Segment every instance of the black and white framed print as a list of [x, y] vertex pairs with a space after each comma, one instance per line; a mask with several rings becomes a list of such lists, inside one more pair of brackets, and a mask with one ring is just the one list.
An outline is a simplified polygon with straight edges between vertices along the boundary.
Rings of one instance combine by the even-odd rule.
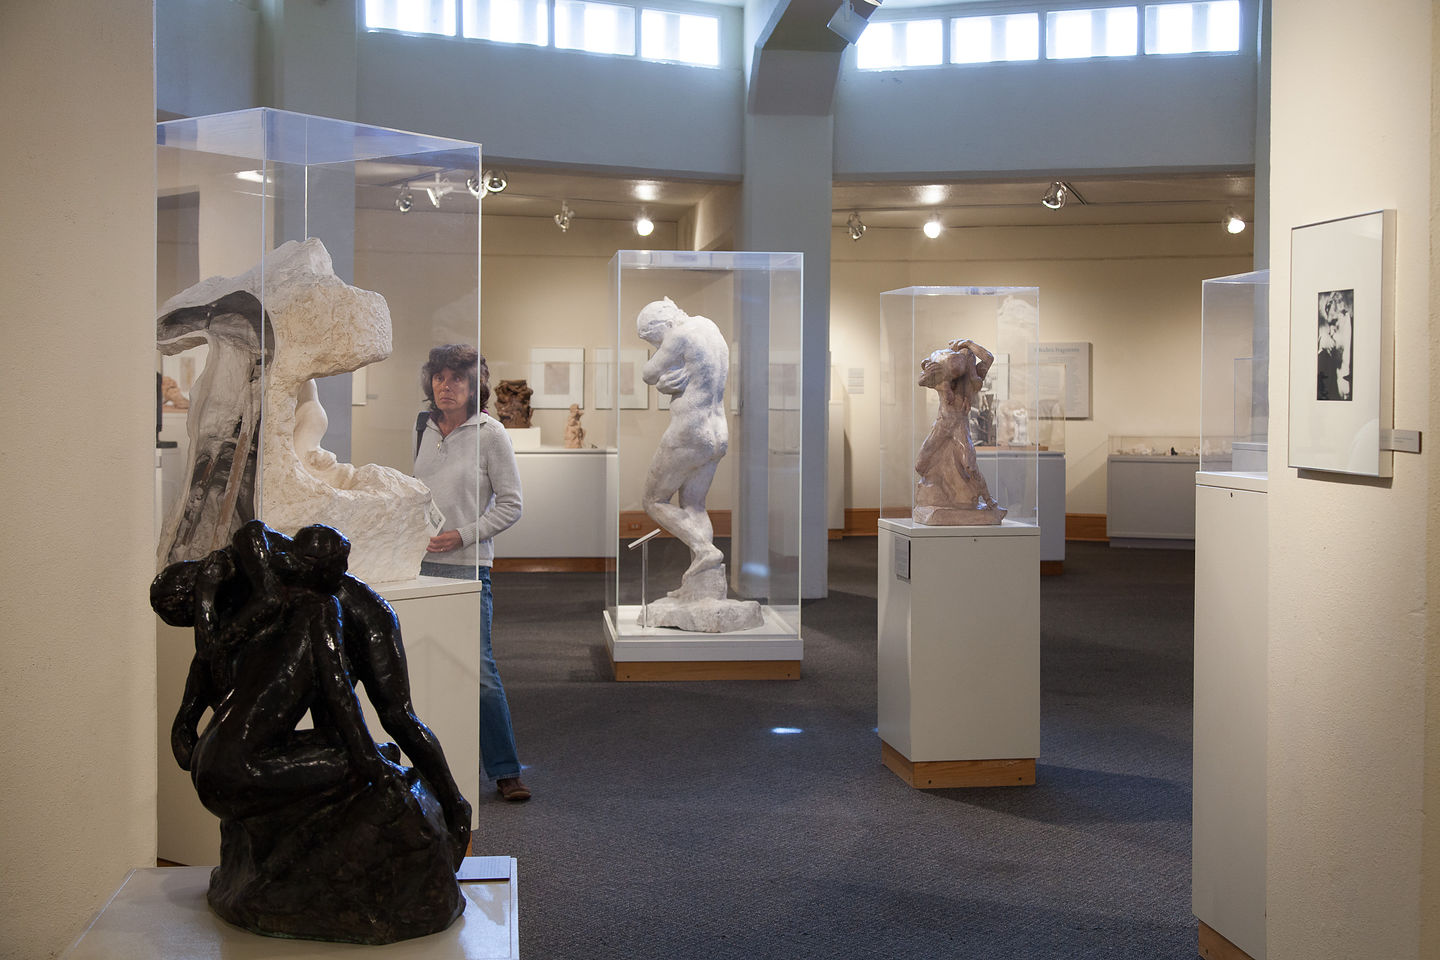
[[1392, 427], [1393, 327], [1392, 323], [1394, 211], [1385, 210], [1292, 228], [1291, 249], [1289, 467], [1371, 476], [1390, 476], [1392, 454], [1380, 449], [1380, 430]]

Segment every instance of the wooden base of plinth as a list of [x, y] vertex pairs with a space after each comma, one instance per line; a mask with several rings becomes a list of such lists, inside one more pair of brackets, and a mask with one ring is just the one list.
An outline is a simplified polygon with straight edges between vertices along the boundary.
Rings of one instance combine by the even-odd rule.
[[1034, 785], [1036, 781], [1036, 758], [999, 759], [915, 762], [906, 758], [897, 750], [882, 740], [882, 763], [910, 786], [917, 789], [934, 789]]
[[1064, 561], [1050, 561], [1042, 560], [1040, 570], [1041, 576], [1055, 576], [1062, 575], [1064, 571]]
[[801, 660], [674, 661], [610, 661], [615, 681], [664, 682], [734, 680], [798, 680], [801, 676]]
[[1206, 960], [1253, 960], [1249, 955], [1201, 920], [1198, 924], [1198, 955]]

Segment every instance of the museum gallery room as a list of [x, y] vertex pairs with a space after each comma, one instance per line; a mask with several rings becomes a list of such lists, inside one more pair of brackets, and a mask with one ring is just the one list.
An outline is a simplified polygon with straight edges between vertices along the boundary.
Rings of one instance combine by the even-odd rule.
[[[0, 231], [8, 421], [0, 710], [9, 766], [0, 798], [0, 957], [915, 958], [1413, 959], [1440, 957], [1440, 561], [1440, 479], [1427, 436], [1437, 375], [1437, 16], [1420, 0], [481, 0], [14, 0], [0, 5], [0, 92], [8, 189]], [[75, 433], [42, 428], [40, 411], [57, 396], [84, 413]]]

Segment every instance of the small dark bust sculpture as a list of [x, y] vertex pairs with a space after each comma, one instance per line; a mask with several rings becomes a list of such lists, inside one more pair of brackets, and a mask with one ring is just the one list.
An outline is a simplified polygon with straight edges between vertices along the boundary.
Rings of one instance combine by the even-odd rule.
[[[200, 560], [171, 564], [151, 584], [151, 606], [169, 625], [194, 627], [196, 650], [171, 738], [175, 759], [190, 773], [202, 804], [221, 819], [221, 863], [211, 874], [207, 899], [219, 917], [246, 929], [271, 936], [379, 944], [442, 931], [463, 912], [464, 899], [454, 875], [468, 847], [471, 807], [458, 790], [436, 737], [413, 713], [398, 622], [386, 601], [346, 571], [350, 543], [335, 530], [319, 525], [303, 528], [291, 539], [251, 520], [236, 532], [230, 545]], [[394, 743], [377, 745], [367, 732], [354, 684], [361, 683]], [[207, 708], [214, 714], [202, 732], [196, 727]], [[295, 729], [308, 711], [314, 729]], [[400, 765], [402, 748], [415, 766]]]
[[495, 393], [498, 420], [507, 428], [522, 429], [531, 427], [532, 410], [529, 401], [534, 392], [525, 379], [499, 380]]

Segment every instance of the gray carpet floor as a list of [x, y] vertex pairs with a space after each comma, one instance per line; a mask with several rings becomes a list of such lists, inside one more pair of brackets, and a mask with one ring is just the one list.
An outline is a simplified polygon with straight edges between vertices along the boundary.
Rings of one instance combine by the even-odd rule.
[[1070, 543], [1063, 576], [1042, 578], [1042, 746], [1035, 787], [914, 791], [881, 765], [875, 713], [875, 538], [851, 538], [830, 543], [830, 596], [803, 607], [804, 677], [798, 682], [616, 683], [609, 679], [601, 617], [605, 590], [601, 574], [495, 574], [495, 645], [533, 801], [508, 805], [492, 795], [479, 798], [475, 852], [511, 854], [519, 859], [521, 948], [527, 958], [747, 958], [1194, 958], [1196, 924], [1190, 912], [1190, 765], [1193, 554]]

